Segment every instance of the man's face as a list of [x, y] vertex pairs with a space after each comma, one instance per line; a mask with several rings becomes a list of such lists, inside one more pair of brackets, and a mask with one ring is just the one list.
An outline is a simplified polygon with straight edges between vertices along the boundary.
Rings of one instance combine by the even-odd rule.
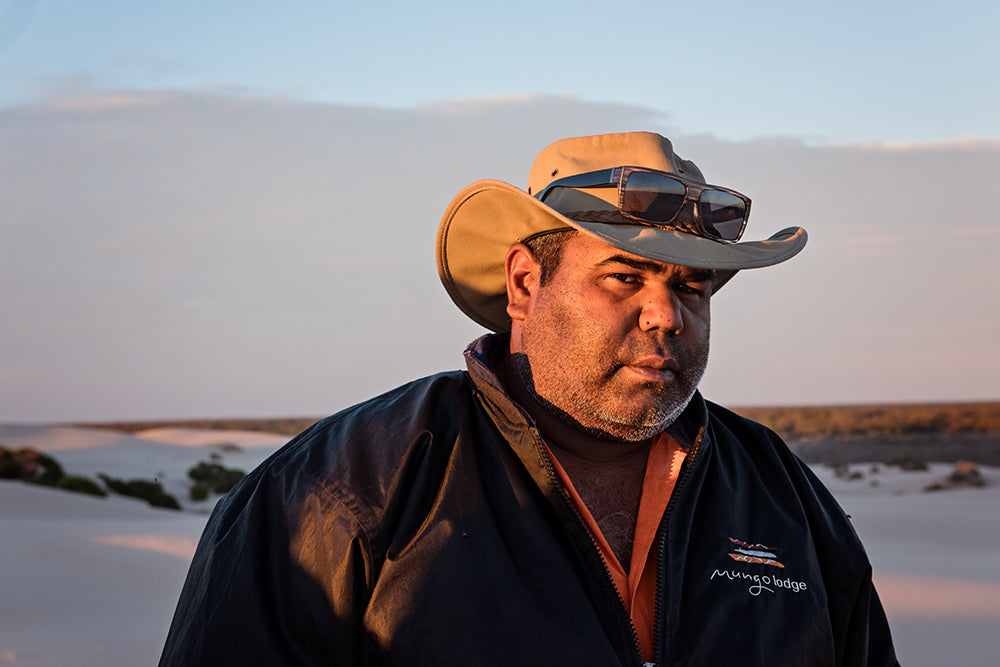
[[[540, 285], [536, 264], [529, 256], [510, 260], [515, 286], [508, 309], [513, 321], [511, 348], [521, 379], [551, 412], [591, 432], [620, 440], [636, 441], [648, 438], [668, 427], [690, 401], [708, 361], [712, 272], [651, 261], [625, 252], [578, 232], [567, 241], [560, 266], [544, 287]], [[524, 291], [517, 291], [518, 278], [523, 278]]]

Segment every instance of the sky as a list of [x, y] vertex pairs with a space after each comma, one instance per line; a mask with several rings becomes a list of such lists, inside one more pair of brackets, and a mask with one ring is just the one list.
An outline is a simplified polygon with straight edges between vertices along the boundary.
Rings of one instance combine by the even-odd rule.
[[452, 306], [437, 278], [432, 249], [437, 225], [451, 197], [474, 179], [500, 178], [523, 188], [532, 159], [547, 144], [561, 137], [642, 129], [662, 133], [712, 181], [746, 192], [755, 201], [746, 239], [760, 239], [786, 226], [803, 225], [811, 236], [805, 252], [782, 266], [742, 272], [713, 299], [712, 355], [702, 389], [707, 398], [732, 406], [1000, 400], [1000, 292], [995, 274], [1000, 214], [993, 198], [1000, 175], [1000, 45], [994, 35], [1000, 8], [980, 2], [538, 3], [172, 2], [0, 0], [0, 421], [32, 422], [325, 415], [422, 375], [463, 366], [461, 349], [483, 331]]

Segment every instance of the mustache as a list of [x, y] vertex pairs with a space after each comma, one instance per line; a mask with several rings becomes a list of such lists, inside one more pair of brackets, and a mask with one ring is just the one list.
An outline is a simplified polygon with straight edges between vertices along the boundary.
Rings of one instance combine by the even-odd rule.
[[637, 362], [651, 358], [659, 358], [678, 363], [683, 366], [684, 362], [692, 357], [690, 352], [685, 345], [674, 342], [665, 337], [661, 340], [642, 339], [627, 343], [622, 349], [616, 351], [614, 360], [615, 364], [620, 366], [631, 365]]

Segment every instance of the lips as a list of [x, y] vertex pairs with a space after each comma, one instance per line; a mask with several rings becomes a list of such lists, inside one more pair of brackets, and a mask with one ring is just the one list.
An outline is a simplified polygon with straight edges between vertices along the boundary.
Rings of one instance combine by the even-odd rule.
[[655, 370], [667, 370], [674, 371], [678, 370], [678, 363], [673, 357], [669, 358], [656, 355], [651, 355], [631, 362], [627, 365], [635, 367], [649, 368]]
[[656, 356], [651, 356], [633, 361], [625, 365], [631, 372], [647, 380], [665, 382], [670, 382], [675, 378], [678, 366], [675, 360]]

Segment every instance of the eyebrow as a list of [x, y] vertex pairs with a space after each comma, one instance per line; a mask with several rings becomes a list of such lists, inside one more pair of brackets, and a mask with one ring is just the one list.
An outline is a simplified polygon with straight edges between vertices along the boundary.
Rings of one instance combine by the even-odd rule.
[[[595, 266], [602, 267], [614, 264], [622, 264], [637, 270], [658, 273], [662, 272], [665, 263], [639, 259], [623, 255], [613, 255], [603, 260]], [[714, 280], [715, 275], [715, 271], [711, 269], [697, 268], [677, 265], [681, 270], [681, 275], [686, 279], [697, 282]]]

